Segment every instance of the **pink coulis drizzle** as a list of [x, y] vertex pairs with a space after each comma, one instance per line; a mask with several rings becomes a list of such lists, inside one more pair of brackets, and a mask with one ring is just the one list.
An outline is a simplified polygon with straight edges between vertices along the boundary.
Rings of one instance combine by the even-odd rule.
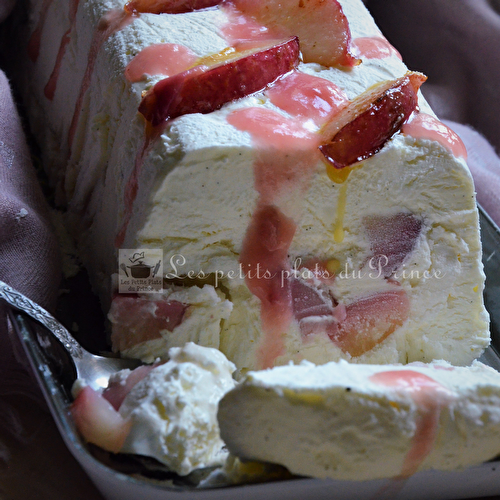
[[[135, 56], [127, 66], [125, 70], [125, 76], [129, 81], [134, 82], [142, 80], [145, 74], [161, 74], [167, 76], [171, 76], [185, 70], [194, 64], [198, 57], [187, 47], [177, 44], [166, 44], [154, 44], [144, 49]], [[153, 129], [146, 123], [144, 141], [136, 156], [133, 170], [126, 183], [124, 194], [124, 213], [122, 225], [115, 238], [115, 247], [119, 248], [123, 245], [130, 220], [132, 216], [134, 203], [139, 189], [139, 178], [145, 156], [152, 145], [161, 134], [167, 123]]]
[[405, 458], [400, 475], [395, 479], [406, 479], [415, 473], [433, 448], [437, 434], [441, 409], [454, 395], [441, 384], [426, 375], [413, 370], [391, 370], [377, 373], [370, 377], [371, 382], [409, 393], [418, 407], [417, 427], [412, 440], [412, 445]]
[[76, 103], [68, 135], [68, 144], [70, 152], [72, 146], [78, 123], [79, 117], [81, 112], [84, 96], [90, 85], [91, 80], [96, 60], [101, 47], [106, 40], [114, 33], [122, 29], [133, 21], [132, 15], [120, 9], [116, 9], [109, 12], [102, 16], [94, 32], [88, 57], [87, 64]]
[[283, 336], [293, 316], [291, 285], [288, 279], [290, 268], [288, 253], [296, 228], [295, 221], [283, 213], [280, 205], [291, 196], [303, 196], [320, 158], [317, 147], [321, 139], [319, 134], [307, 128], [305, 123], [312, 122], [318, 128], [338, 112], [347, 103], [347, 97], [334, 85], [320, 78], [307, 75], [295, 71], [278, 81], [266, 92], [271, 102], [291, 115], [287, 117], [275, 111], [264, 108], [243, 108], [228, 115], [228, 122], [236, 128], [250, 133], [258, 151], [254, 166], [254, 182], [259, 198], [244, 240], [240, 260], [250, 291], [261, 300], [261, 319], [264, 338], [258, 350], [258, 361], [262, 369], [273, 366], [275, 359], [284, 352]]
[[402, 129], [402, 133], [418, 139], [429, 139], [437, 142], [450, 151], [455, 157], [467, 159], [467, 152], [464, 144], [458, 135], [446, 125], [434, 117], [428, 114], [420, 112], [421, 113], [414, 113], [408, 122], [403, 125]]
[[72, 0], [69, 9], [69, 17], [70, 25], [67, 31], [63, 34], [53, 70], [49, 79], [44, 89], [44, 93], [47, 99], [53, 100], [61, 67], [62, 61], [66, 51], [66, 48], [70, 40], [70, 35], [74, 27], [79, 4], [79, 0]]
[[145, 48], [134, 57], [127, 66], [125, 70], [125, 77], [131, 82], [138, 82], [144, 79], [146, 75], [156, 75], [171, 76], [186, 70], [195, 63], [198, 58], [196, 54], [186, 47], [182, 45], [170, 43], [163, 43], [149, 46]]
[[346, 94], [337, 86], [331, 82], [325, 79], [308, 75], [295, 70], [285, 78], [281, 79], [268, 89], [266, 93], [272, 103], [293, 116], [300, 118], [301, 122], [299, 122], [302, 127], [302, 120], [311, 120], [315, 125], [319, 127], [327, 122], [349, 103], [348, 99]]
[[402, 59], [401, 55], [385, 38], [381, 37], [358, 37], [351, 42], [351, 46], [355, 55], [367, 59], [381, 59], [390, 57], [394, 54], [400, 59]]
[[45, 0], [42, 4], [37, 24], [28, 42], [27, 49], [30, 58], [34, 63], [38, 59], [40, 48], [41, 41], [41, 37], [48, 11], [53, 1], [54, 0]]
[[146, 123], [145, 130], [146, 130], [143, 142], [141, 147], [136, 154], [133, 170], [126, 183], [124, 193], [124, 212], [123, 221], [120, 229], [115, 238], [115, 247], [120, 248], [123, 244], [128, 226], [132, 216], [133, 207], [139, 188], [139, 177], [145, 157], [150, 148], [163, 131], [165, 125], [153, 128]]

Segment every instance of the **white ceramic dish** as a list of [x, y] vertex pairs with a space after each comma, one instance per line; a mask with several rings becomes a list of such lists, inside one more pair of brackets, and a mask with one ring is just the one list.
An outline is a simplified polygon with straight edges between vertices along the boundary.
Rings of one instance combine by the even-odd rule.
[[[41, 328], [33, 325], [28, 319], [18, 319], [17, 329], [60, 433], [68, 448], [107, 500], [214, 500], [237, 499], [308, 500], [333, 499], [340, 500], [385, 498], [398, 499], [464, 499], [500, 495], [500, 459], [464, 470], [451, 472], [429, 471], [416, 474], [398, 489], [391, 480], [366, 481], [362, 482], [323, 480], [304, 478], [233, 487], [210, 489], [198, 489], [174, 478], [158, 480], [147, 479], [138, 474], [128, 474], [117, 471], [96, 458], [89, 447], [80, 439], [69, 413], [68, 375], [55, 360], [61, 355], [60, 346], [48, 345]], [[492, 345], [480, 360], [500, 371], [500, 269], [500, 230], [480, 208], [485, 271], [487, 278], [485, 294], [486, 304], [491, 316]]]

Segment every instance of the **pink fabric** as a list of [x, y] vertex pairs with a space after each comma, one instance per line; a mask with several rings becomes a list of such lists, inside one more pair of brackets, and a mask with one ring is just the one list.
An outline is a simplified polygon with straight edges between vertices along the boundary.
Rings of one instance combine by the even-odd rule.
[[468, 163], [474, 177], [478, 201], [500, 226], [500, 161], [497, 155], [500, 150], [500, 0], [365, 0], [366, 5], [384, 34], [401, 53], [406, 64], [413, 70], [420, 70], [430, 78], [422, 87], [422, 91], [437, 115], [460, 135], [468, 150]]
[[500, 227], [500, 159], [491, 145], [483, 136], [469, 126], [445, 120], [442, 120], [451, 128], [460, 135], [468, 151], [468, 158], [467, 162], [474, 178], [478, 202]]
[[423, 71], [429, 78], [422, 88], [424, 94], [439, 117], [469, 125], [481, 132], [500, 152], [500, 0], [366, 0], [366, 4], [384, 34], [401, 53], [405, 62], [410, 69]]
[[[59, 254], [57, 242], [48, 220], [48, 207], [37, 180], [25, 139], [20, 119], [17, 113], [8, 82], [4, 74], [0, 70], [0, 278], [47, 308], [54, 308], [60, 279]], [[8, 403], [10, 395], [21, 392], [43, 405], [38, 388], [31, 377], [26, 358], [20, 344], [10, 342], [4, 304], [0, 304], [0, 430], [10, 433], [20, 439], [24, 437], [16, 409]], [[0, 463], [3, 458], [0, 450]]]
[[4, 21], [9, 15], [13, 8], [15, 4], [16, 0], [0, 0], [0, 23]]

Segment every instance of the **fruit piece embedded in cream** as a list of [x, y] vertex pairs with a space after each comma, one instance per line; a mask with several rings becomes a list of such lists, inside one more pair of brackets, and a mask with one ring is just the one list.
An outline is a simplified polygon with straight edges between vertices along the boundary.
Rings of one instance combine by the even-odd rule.
[[80, 387], [79, 380], [74, 386], [75, 399], [70, 410], [79, 431], [87, 441], [115, 453], [131, 453], [153, 457], [180, 475], [186, 475], [198, 468], [220, 465], [225, 461], [227, 454], [220, 436], [216, 415], [219, 399], [236, 385], [232, 377], [235, 367], [218, 349], [203, 347], [190, 342], [181, 347], [169, 349], [169, 361], [130, 370], [123, 370], [111, 376], [107, 387], [102, 394], [87, 386]]
[[298, 63], [299, 51], [298, 39], [294, 37], [284, 41], [280, 41], [268, 46], [246, 51], [240, 54], [235, 52], [229, 60], [214, 67], [200, 65], [160, 81], [145, 95], [139, 107], [140, 113], [154, 126], [182, 115], [194, 113], [210, 113], [222, 107], [222, 105], [262, 90], [278, 78], [293, 70]]
[[[161, 2], [167, 13], [158, 14], [160, 2], [119, 0], [78, 2], [76, 16], [64, 0], [35, 0], [25, 43], [42, 24], [37, 61], [20, 55], [20, 85], [33, 131], [42, 149], [43, 160], [92, 281], [111, 322], [113, 350], [149, 361], [165, 356], [169, 348], [190, 341], [219, 349], [238, 367], [239, 373], [305, 359], [319, 364], [342, 358], [359, 364], [443, 360], [468, 366], [489, 343], [488, 318], [482, 299], [484, 280], [473, 183], [457, 138], [441, 127], [418, 90], [426, 77], [410, 71], [384, 41], [361, 0], [305, 1], [303, 10], [291, 3], [281, 10], [278, 2]], [[121, 248], [161, 248], [167, 293], [130, 296], [116, 294], [117, 250]], [[54, 72], [62, 38], [72, 28], [58, 71]], [[321, 34], [326, 24], [338, 42], [337, 51], [331, 51], [332, 38]], [[218, 90], [206, 95], [190, 87], [199, 83]], [[255, 80], [256, 61], [260, 84], [242, 89], [238, 83]], [[165, 101], [157, 107], [156, 90], [166, 87]], [[52, 101], [43, 92], [49, 79], [54, 83]], [[335, 60], [319, 59], [329, 53]], [[354, 133], [367, 127], [371, 133]]]
[[219, 401], [225, 393], [236, 385], [232, 377], [235, 366], [225, 358], [221, 352], [215, 349], [202, 347], [188, 342], [183, 348], [173, 348], [169, 351], [170, 361], [154, 368], [143, 380], [136, 384], [125, 398], [119, 409], [119, 413], [124, 420], [131, 420], [131, 429], [120, 452], [150, 456], [165, 464], [172, 470], [181, 475], [185, 475], [198, 468], [223, 464], [228, 452], [223, 451], [224, 444], [220, 438], [216, 415]]
[[384, 145], [403, 125], [417, 108], [417, 90], [425, 79], [421, 74], [411, 74], [408, 76], [376, 87], [360, 97], [344, 109], [343, 114], [326, 127], [327, 132], [333, 127], [337, 131], [329, 142], [321, 145], [320, 149], [327, 161], [337, 168], [343, 168], [368, 158], [379, 151]]
[[150, 364], [157, 358], [167, 359], [169, 348], [182, 346], [187, 342], [194, 342], [209, 347], [219, 348], [221, 322], [229, 317], [232, 307], [231, 303], [223, 297], [221, 293], [208, 284], [201, 288], [196, 286], [187, 287], [171, 286], [161, 293], [144, 294], [140, 295], [116, 294], [113, 298], [108, 316], [112, 329], [111, 338], [114, 349], [124, 356], [138, 358]]
[[294, 474], [342, 480], [366, 480], [382, 478], [407, 478], [418, 471], [427, 469], [454, 470], [481, 463], [497, 456], [500, 451], [500, 373], [476, 361], [469, 367], [454, 367], [442, 361], [429, 364], [417, 363], [406, 365], [357, 365], [339, 361], [317, 366], [307, 362], [250, 373], [220, 401], [218, 414], [221, 436], [231, 453], [245, 460], [257, 460], [283, 465]]
[[75, 400], [70, 407], [70, 411], [78, 430], [85, 440], [90, 443], [95, 444], [108, 451], [115, 453], [120, 451], [131, 428], [131, 421], [122, 418], [109, 401], [88, 385], [80, 389]]

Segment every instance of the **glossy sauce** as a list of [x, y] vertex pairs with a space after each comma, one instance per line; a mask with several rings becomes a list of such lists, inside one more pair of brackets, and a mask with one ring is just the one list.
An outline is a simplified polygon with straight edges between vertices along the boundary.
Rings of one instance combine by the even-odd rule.
[[334, 227], [334, 241], [337, 243], [342, 243], [344, 239], [345, 235], [344, 228], [344, 220], [346, 208], [347, 198], [347, 190], [348, 184], [343, 182], [338, 188], [339, 190], [337, 204], [336, 217]]
[[399, 478], [407, 478], [415, 473], [432, 450], [434, 445], [438, 430], [441, 408], [452, 398], [452, 393], [442, 385], [431, 378], [419, 372], [410, 370], [382, 371], [371, 376], [369, 381], [409, 393], [418, 407], [417, 427], [413, 437], [411, 447], [405, 458]]
[[148, 75], [162, 75], [168, 77], [186, 70], [195, 63], [198, 58], [192, 51], [183, 45], [167, 43], [155, 44], [147, 47], [140, 52], [130, 61], [125, 70], [125, 76], [129, 82], [138, 82], [144, 79]]
[[70, 152], [72, 146], [78, 123], [82, 107], [83, 99], [90, 85], [96, 60], [103, 43], [114, 33], [122, 29], [133, 21], [133, 17], [129, 14], [122, 10], [117, 9], [109, 12], [102, 17], [94, 32], [88, 57], [86, 68], [75, 107], [68, 135], [68, 144]]
[[[259, 198], [244, 240], [240, 260], [243, 269], [252, 273], [251, 277], [246, 273], [246, 281], [249, 288], [261, 301], [261, 318], [264, 335], [258, 354], [260, 368], [271, 367], [278, 356], [284, 352], [283, 333], [285, 333], [294, 314], [292, 300], [288, 251], [296, 229], [295, 220], [284, 213], [287, 201], [296, 197], [303, 197], [320, 160], [319, 145], [320, 135], [312, 131], [340, 110], [346, 100], [337, 87], [315, 77], [293, 72], [270, 89], [267, 94], [271, 102], [293, 116], [288, 117], [267, 108], [244, 108], [229, 115], [228, 122], [236, 128], [250, 133], [258, 152], [254, 165], [254, 182]], [[266, 278], [262, 275], [267, 269], [270, 277]], [[261, 278], [257, 276], [257, 269], [261, 270]]]
[[318, 127], [330, 120], [344, 108], [349, 102], [346, 94], [337, 86], [328, 80], [295, 71], [286, 77], [278, 81], [265, 92], [272, 103], [289, 114], [300, 119], [301, 121], [310, 120]]
[[44, 93], [47, 98], [52, 101], [54, 97], [63, 57], [65, 56], [66, 48], [70, 40], [70, 36], [75, 24], [79, 4], [79, 0], [71, 0], [69, 11], [69, 19], [70, 25], [67, 31], [63, 34], [53, 70], [44, 89]]
[[142, 145], [136, 153], [133, 170], [128, 179], [124, 191], [124, 213], [122, 223], [114, 242], [116, 248], [120, 248], [123, 245], [130, 220], [132, 215], [134, 203], [139, 189], [139, 178], [145, 158], [150, 148], [162, 133], [163, 127], [158, 127], [154, 128], [146, 124], [144, 137]]
[[431, 115], [424, 113], [418, 113], [413, 115], [409, 122], [404, 124], [402, 128], [402, 133], [418, 139], [426, 139], [436, 141], [452, 153], [455, 157], [467, 159], [467, 152], [464, 144], [458, 135], [446, 125]]
[[254, 166], [254, 176], [255, 188], [260, 195], [246, 234], [240, 256], [240, 263], [245, 273], [246, 283], [250, 290], [261, 302], [261, 321], [264, 337], [259, 348], [258, 361], [261, 368], [272, 367], [275, 359], [284, 352], [284, 347], [282, 334], [286, 331], [293, 315], [290, 286], [288, 278], [290, 271], [288, 251], [296, 230], [296, 223], [292, 218], [284, 214], [280, 207], [282, 198], [288, 198], [293, 192], [300, 196], [306, 188], [308, 180], [316, 162], [311, 160], [310, 145], [315, 143], [314, 135], [303, 129], [295, 122], [289, 121], [277, 112], [261, 108], [246, 108], [233, 112], [228, 118], [229, 123], [237, 128], [251, 133], [258, 150]]
[[353, 52], [359, 57], [366, 59], [381, 59], [391, 57], [394, 53], [400, 60], [402, 58], [399, 52], [383, 37], [358, 37], [351, 42], [351, 47], [353, 48]]
[[30, 58], [33, 62], [37, 61], [39, 54], [41, 41], [41, 37], [48, 11], [53, 1], [54, 0], [44, 0], [42, 4], [37, 24], [28, 42], [27, 50]]

